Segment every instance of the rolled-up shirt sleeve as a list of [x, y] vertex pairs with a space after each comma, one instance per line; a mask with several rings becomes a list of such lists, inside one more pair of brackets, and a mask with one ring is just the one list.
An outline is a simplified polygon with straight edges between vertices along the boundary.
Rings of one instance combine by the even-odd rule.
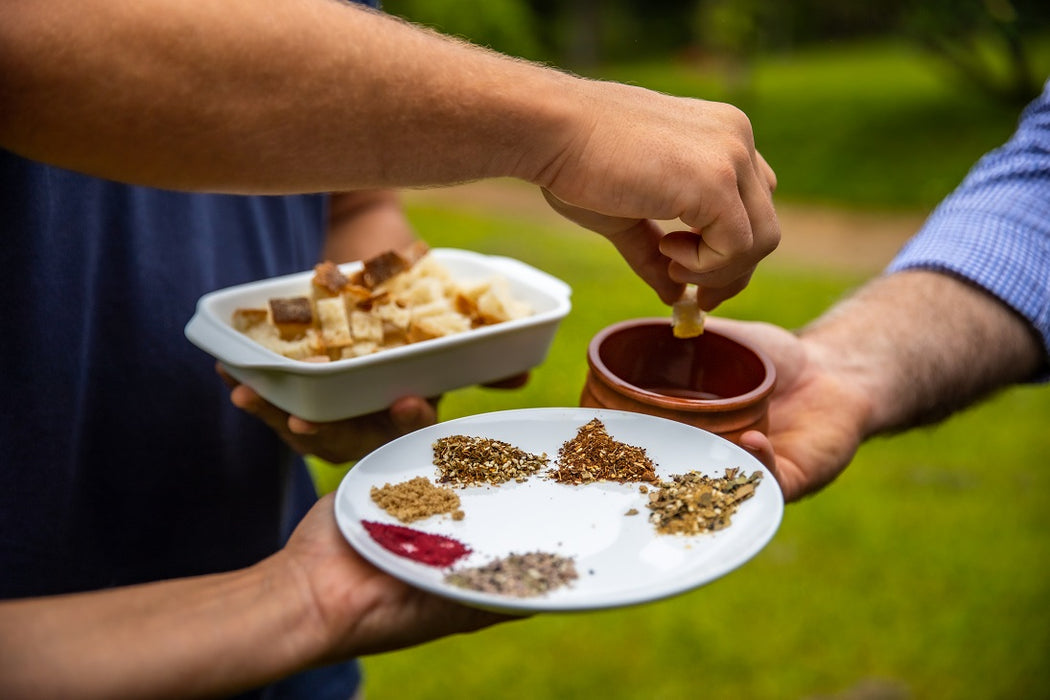
[[888, 273], [910, 269], [932, 269], [961, 277], [987, 290], [1029, 321], [1042, 340], [1045, 351], [1050, 358], [1050, 84], [1048, 80], [1042, 94], [1024, 110], [1016, 132], [1006, 144], [981, 158], [953, 193], [936, 208], [922, 228], [902, 249], [886, 269]]

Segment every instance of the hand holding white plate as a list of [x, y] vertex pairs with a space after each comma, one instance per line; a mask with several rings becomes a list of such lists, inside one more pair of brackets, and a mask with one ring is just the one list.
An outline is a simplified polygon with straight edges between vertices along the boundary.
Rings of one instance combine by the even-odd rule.
[[[598, 409], [566, 408], [537, 408], [487, 413], [437, 424], [388, 443], [358, 462], [339, 486], [335, 505], [338, 525], [350, 544], [377, 567], [419, 588], [477, 607], [523, 613], [599, 609], [642, 603], [682, 593], [719, 578], [747, 562], [769, 542], [779, 526], [785, 503], [774, 477], [750, 454], [724, 439], [691, 426], [642, 414]], [[444, 579], [448, 571], [391, 553], [372, 538], [361, 523], [367, 521], [402, 525], [371, 500], [370, 489], [423, 476], [437, 482], [432, 445], [441, 437], [464, 435], [500, 440], [533, 454], [547, 453], [553, 469], [560, 447], [594, 417], [602, 421], [612, 439], [645, 449], [662, 481], [694, 470], [718, 478], [728, 467], [765, 473], [752, 498], [742, 503], [726, 529], [694, 536], [660, 534], [648, 520], [647, 497], [635, 483], [598, 482], [579, 486], [557, 483], [546, 476], [546, 469], [523, 482], [457, 488], [465, 518], [457, 521], [441, 514], [406, 525], [414, 529], [455, 539], [471, 548], [471, 555], [455, 563], [452, 569], [479, 566], [506, 555], [540, 551], [574, 558], [579, 579], [539, 597], [517, 597], [481, 592], [449, 585]]]

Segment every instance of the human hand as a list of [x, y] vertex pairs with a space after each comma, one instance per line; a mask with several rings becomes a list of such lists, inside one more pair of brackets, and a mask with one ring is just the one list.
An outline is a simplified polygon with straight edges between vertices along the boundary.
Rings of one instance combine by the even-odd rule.
[[329, 494], [318, 502], [298, 525], [285, 548], [262, 565], [281, 567], [302, 578], [305, 586], [303, 592], [320, 628], [322, 642], [318, 662], [327, 662], [406, 647], [447, 635], [472, 631], [515, 618], [464, 606], [412, 587], [380, 571], [366, 561], [348, 544], [339, 531], [334, 516], [334, 494]]
[[[708, 310], [745, 288], [757, 263], [779, 245], [780, 231], [771, 198], [777, 178], [755, 147], [750, 122], [737, 108], [721, 103], [675, 97], [614, 83], [590, 82], [582, 103], [589, 106], [586, 117], [575, 124], [567, 143], [537, 179], [555, 209], [574, 221], [609, 238], [633, 268], [668, 304], [676, 300], [684, 283], [698, 284], [700, 305]], [[689, 230], [663, 234], [655, 221], [681, 221]]]
[[343, 420], [323, 423], [308, 421], [293, 415], [268, 402], [248, 386], [241, 384], [217, 364], [217, 371], [231, 390], [230, 399], [234, 405], [261, 420], [279, 435], [283, 441], [299, 454], [312, 455], [336, 464], [358, 459], [396, 438], [437, 422], [437, 398], [427, 399], [415, 396], [407, 396], [397, 400], [387, 410]]
[[[268, 402], [252, 389], [240, 383], [217, 364], [216, 370], [231, 390], [231, 403], [260, 419], [276, 432], [287, 445], [300, 454], [313, 455], [330, 462], [338, 464], [358, 459], [394, 439], [437, 422], [437, 405], [440, 397], [426, 399], [416, 396], [403, 397], [394, 402], [387, 410], [339, 421], [321, 423], [309, 421], [293, 415]], [[487, 387], [499, 389], [517, 389], [528, 383], [530, 375], [528, 371], [483, 385]]]
[[815, 346], [794, 334], [775, 325], [708, 317], [705, 326], [712, 330], [728, 329], [753, 343], [767, 353], [776, 367], [777, 381], [770, 402], [768, 436], [754, 430], [741, 435], [741, 445], [750, 451], [774, 473], [787, 501], [797, 500], [822, 488], [832, 481], [847, 467], [862, 442], [860, 402], [848, 383], [841, 380]]

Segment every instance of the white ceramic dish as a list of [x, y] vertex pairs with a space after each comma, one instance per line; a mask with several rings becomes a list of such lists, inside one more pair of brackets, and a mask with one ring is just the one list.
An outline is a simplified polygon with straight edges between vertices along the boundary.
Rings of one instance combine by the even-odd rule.
[[[642, 414], [601, 409], [541, 408], [487, 413], [437, 424], [390, 442], [358, 462], [338, 487], [335, 509], [338, 525], [349, 543], [376, 566], [412, 585], [472, 606], [518, 613], [573, 611], [634, 605], [686, 592], [729, 573], [756, 555], [772, 539], [781, 521], [785, 502], [776, 480], [755, 458], [730, 442], [705, 431], [681, 423]], [[726, 529], [694, 536], [660, 535], [648, 520], [647, 497], [636, 484], [602, 483], [579, 486], [559, 484], [538, 473], [523, 483], [458, 488], [465, 517], [457, 522], [443, 514], [403, 525], [372, 502], [369, 489], [422, 476], [438, 481], [431, 444], [439, 438], [457, 434], [498, 439], [535, 454], [544, 453], [554, 461], [562, 444], [576, 435], [578, 428], [597, 416], [614, 439], [645, 448], [661, 478], [694, 470], [713, 476], [723, 476], [726, 467], [741, 467], [744, 473], [765, 472], [753, 497], [742, 503]], [[483, 565], [496, 557], [542, 550], [574, 558], [580, 579], [543, 597], [519, 598], [462, 589], [442, 582], [448, 570]], [[369, 535], [361, 521], [396, 524], [453, 538], [470, 547], [472, 553], [448, 569], [437, 568], [388, 552]], [[638, 515], [625, 515], [633, 507]]]
[[[446, 391], [514, 376], [540, 364], [545, 358], [558, 326], [570, 309], [570, 288], [563, 281], [517, 260], [462, 250], [437, 248], [430, 252], [458, 279], [469, 281], [500, 275], [508, 280], [512, 296], [531, 305], [534, 315], [453, 335], [384, 350], [367, 356], [324, 363], [312, 363], [288, 359], [268, 349], [234, 329], [230, 322], [233, 311], [241, 307], [264, 307], [270, 297], [292, 296], [307, 293], [314, 273], [309, 271], [223, 289], [203, 296], [184, 332], [190, 341], [219, 360], [233, 377], [250, 387], [273, 404], [304, 419], [321, 422], [332, 421], [382, 410], [404, 395], [436, 396]], [[360, 263], [340, 266], [347, 274], [360, 268]]]

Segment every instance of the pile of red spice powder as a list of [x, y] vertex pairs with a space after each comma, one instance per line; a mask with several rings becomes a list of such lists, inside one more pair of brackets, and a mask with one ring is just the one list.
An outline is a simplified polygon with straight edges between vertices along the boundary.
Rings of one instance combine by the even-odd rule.
[[471, 552], [470, 548], [455, 539], [425, 532], [398, 525], [380, 523], [372, 521], [362, 521], [363, 526], [378, 544], [397, 555], [428, 565], [438, 567], [448, 567]]

